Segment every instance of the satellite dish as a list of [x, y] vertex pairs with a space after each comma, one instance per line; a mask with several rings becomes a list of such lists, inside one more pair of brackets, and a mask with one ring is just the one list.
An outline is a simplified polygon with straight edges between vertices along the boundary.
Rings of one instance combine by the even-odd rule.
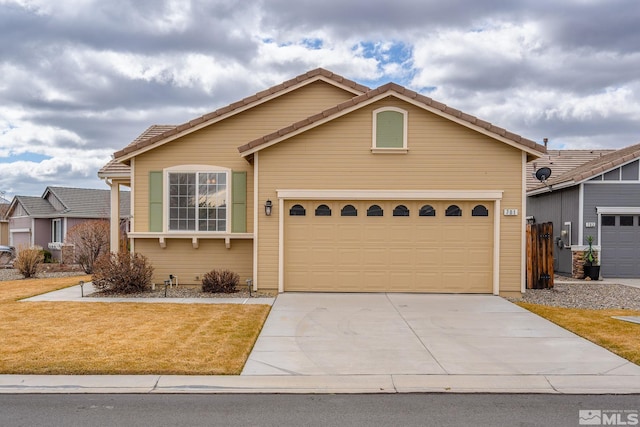
[[552, 172], [550, 168], [546, 167], [544, 167], [537, 170], [534, 175], [535, 175], [536, 179], [544, 183], [550, 176]]

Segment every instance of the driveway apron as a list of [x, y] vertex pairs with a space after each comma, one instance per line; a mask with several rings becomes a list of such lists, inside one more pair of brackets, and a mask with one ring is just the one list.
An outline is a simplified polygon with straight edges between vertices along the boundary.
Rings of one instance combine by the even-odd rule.
[[285, 293], [279, 295], [241, 375], [372, 375], [379, 374], [404, 375], [640, 375], [640, 367], [525, 310], [497, 296], [482, 295], [390, 294]]

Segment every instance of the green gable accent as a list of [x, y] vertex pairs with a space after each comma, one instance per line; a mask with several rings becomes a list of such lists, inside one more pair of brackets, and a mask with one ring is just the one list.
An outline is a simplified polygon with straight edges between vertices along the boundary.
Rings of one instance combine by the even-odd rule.
[[404, 148], [404, 116], [402, 113], [395, 111], [383, 111], [376, 114], [376, 148]]
[[149, 174], [149, 232], [159, 232], [163, 231], [163, 173], [160, 171], [151, 171]]
[[240, 172], [232, 171], [232, 222], [231, 224], [233, 233], [244, 233], [247, 229], [247, 172]]

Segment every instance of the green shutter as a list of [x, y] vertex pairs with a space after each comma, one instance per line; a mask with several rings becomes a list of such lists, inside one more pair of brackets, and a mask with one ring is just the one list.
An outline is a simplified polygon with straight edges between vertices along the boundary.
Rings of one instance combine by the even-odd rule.
[[163, 231], [163, 173], [160, 171], [152, 171], [149, 175], [149, 232], [159, 232]]
[[232, 233], [242, 233], [246, 232], [247, 210], [247, 172], [239, 172], [233, 171], [232, 176]]
[[403, 148], [404, 144], [404, 116], [402, 113], [395, 111], [383, 111], [376, 114], [376, 148]]

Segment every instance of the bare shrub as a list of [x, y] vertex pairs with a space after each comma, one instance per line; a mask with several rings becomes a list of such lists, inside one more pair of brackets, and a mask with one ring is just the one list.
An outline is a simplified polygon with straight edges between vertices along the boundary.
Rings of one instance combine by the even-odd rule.
[[227, 293], [232, 293], [237, 291], [236, 288], [239, 282], [239, 275], [236, 273], [229, 270], [212, 270], [204, 275], [202, 281], [202, 288], [203, 292], [220, 293], [218, 292]]
[[38, 267], [44, 260], [44, 253], [41, 247], [36, 246], [36, 247], [21, 247], [14, 261], [13, 266], [16, 269], [26, 278], [30, 278], [36, 276]]
[[100, 291], [118, 293], [134, 293], [147, 291], [151, 288], [154, 269], [144, 255], [137, 253], [119, 252], [121, 253], [106, 253], [100, 256], [94, 264], [92, 278], [93, 285]]
[[93, 272], [95, 261], [103, 254], [109, 252], [110, 238], [110, 225], [109, 221], [103, 220], [91, 220], [73, 226], [67, 233], [67, 243], [74, 245], [75, 251], [75, 262], [81, 265], [84, 271], [89, 275]]

